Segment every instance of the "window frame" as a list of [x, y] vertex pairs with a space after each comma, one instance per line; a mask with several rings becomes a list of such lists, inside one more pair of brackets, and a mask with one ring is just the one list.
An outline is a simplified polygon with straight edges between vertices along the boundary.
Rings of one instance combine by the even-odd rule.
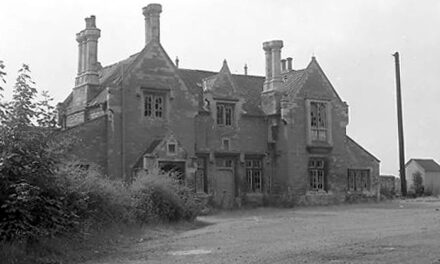
[[219, 126], [223, 126], [230, 127], [234, 126], [235, 116], [235, 105], [234, 103], [220, 102], [216, 102], [216, 124]]
[[309, 186], [309, 190], [314, 191], [327, 191], [326, 181], [327, 181], [326, 165], [327, 161], [323, 158], [315, 157], [308, 159], [308, 164]]
[[[263, 193], [264, 184], [263, 179], [263, 163], [262, 159], [252, 158], [246, 158], [245, 161], [246, 178], [247, 192], [250, 193]], [[258, 179], [258, 181], [254, 180]]]
[[[307, 136], [307, 142], [309, 146], [315, 144], [326, 143], [332, 147], [333, 142], [332, 137], [332, 115], [331, 117], [332, 110], [332, 106], [331, 101], [324, 100], [310, 99], [306, 99], [306, 104]], [[317, 113], [316, 117], [316, 126], [312, 125], [312, 122], [314, 122], [314, 117], [312, 117], [314, 107], [312, 106], [315, 105], [319, 106], [320, 105], [325, 107], [322, 111], [322, 116]], [[320, 125], [319, 118], [321, 116], [321, 124]], [[326, 136], [324, 136], [320, 137], [323, 133]], [[316, 138], [314, 135], [316, 132]], [[324, 126], [322, 123], [324, 121]]]
[[[372, 191], [371, 190], [371, 170], [367, 168], [351, 168], [347, 169], [347, 191], [354, 192]], [[360, 182], [359, 184], [358, 186], [358, 182]]]
[[[149, 91], [144, 91], [143, 94], [143, 115], [145, 118], [162, 120], [167, 118], [166, 117], [167, 101], [167, 97], [165, 92]], [[151, 98], [151, 102], [147, 103], [148, 98]], [[158, 104], [157, 100], [160, 100], [160, 104]]]

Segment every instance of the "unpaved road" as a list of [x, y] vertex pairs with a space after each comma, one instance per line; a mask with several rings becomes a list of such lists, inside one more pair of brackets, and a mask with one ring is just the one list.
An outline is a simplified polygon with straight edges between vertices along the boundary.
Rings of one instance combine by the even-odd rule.
[[345, 205], [322, 207], [283, 209], [264, 208], [223, 213], [213, 216], [201, 217], [200, 220], [210, 224], [198, 229], [183, 232], [164, 238], [137, 243], [119, 252], [114, 253], [100, 260], [88, 263], [113, 264], [120, 263], [129, 264], [152, 263], [206, 263], [210, 264], [225, 263], [436, 263], [440, 264], [440, 201], [396, 201], [377, 204]]

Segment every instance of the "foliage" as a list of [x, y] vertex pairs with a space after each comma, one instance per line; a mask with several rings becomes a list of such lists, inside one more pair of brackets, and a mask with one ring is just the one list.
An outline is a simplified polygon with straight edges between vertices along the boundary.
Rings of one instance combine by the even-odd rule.
[[192, 191], [178, 182], [180, 181], [167, 174], [156, 172], [151, 172], [149, 173], [144, 173], [137, 177], [133, 183], [131, 189], [133, 199], [134, 215], [138, 222], [155, 222], [162, 221], [171, 222], [181, 220], [192, 220], [196, 217], [200, 210], [200, 207], [197, 202]]
[[[0, 60], [0, 100], [4, 100], [3, 99], [3, 95], [4, 89], [3, 85], [6, 84], [5, 76], [6, 76], [4, 61]], [[5, 110], [5, 106], [3, 102], [1, 101], [0, 102], [0, 121], [1, 121], [5, 120], [6, 116]]]
[[0, 216], [0, 222], [1, 238], [5, 240], [16, 240], [35, 241], [42, 236], [51, 236], [65, 231], [74, 226], [76, 222], [74, 214], [68, 210], [64, 194], [56, 183], [56, 158], [47, 148], [51, 135], [36, 128], [25, 127], [19, 126], [3, 126], [0, 130]]
[[94, 228], [97, 229], [113, 223], [127, 223], [131, 222], [131, 214], [130, 210], [131, 202], [130, 194], [125, 184], [120, 180], [112, 180], [102, 176], [99, 170], [96, 166], [84, 166], [79, 162], [68, 162], [60, 166], [58, 173], [57, 184], [62, 187], [69, 205], [69, 210], [73, 211], [79, 218], [83, 231], [87, 231], [86, 229]]
[[37, 122], [40, 127], [51, 127], [51, 128], [55, 127], [57, 123], [56, 120], [56, 111], [55, 107], [51, 104], [54, 99], [54, 98], [50, 96], [48, 91], [46, 90], [45, 90], [41, 92], [41, 94], [42, 99], [38, 102], [37, 103]]
[[8, 121], [13, 123], [10, 125], [27, 126], [32, 126], [32, 120], [38, 116], [36, 107], [35, 99], [37, 95], [37, 90], [34, 86], [35, 84], [30, 75], [30, 69], [28, 65], [24, 64], [19, 70], [17, 79], [13, 89], [13, 95], [12, 100], [10, 103], [10, 112], [9, 116]]
[[424, 192], [423, 178], [421, 173], [418, 171], [414, 173], [413, 174], [413, 181], [414, 193], [416, 197], [423, 196]]
[[[157, 172], [139, 177], [129, 186], [120, 180], [113, 180], [103, 176], [97, 167], [74, 160], [67, 153], [69, 149], [76, 141], [75, 137], [67, 133], [59, 134], [55, 127], [55, 109], [51, 104], [53, 100], [45, 90], [42, 94], [42, 99], [36, 103], [37, 90], [30, 76], [30, 68], [24, 64], [19, 71], [14, 87], [12, 100], [0, 106], [1, 119], [0, 130], [0, 260], [5, 253], [17, 256], [30, 247], [41, 244], [45, 240], [53, 237], [57, 238], [73, 234], [84, 234], [101, 229], [113, 224], [124, 224], [138, 222], [193, 220], [199, 212], [199, 206], [192, 191], [170, 176]], [[5, 80], [4, 64], [0, 60], [0, 96]], [[8, 246], [18, 244], [19, 246]]]

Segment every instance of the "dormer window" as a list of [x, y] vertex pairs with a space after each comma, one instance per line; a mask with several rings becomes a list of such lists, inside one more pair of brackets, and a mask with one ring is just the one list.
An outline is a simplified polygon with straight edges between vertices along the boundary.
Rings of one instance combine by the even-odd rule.
[[232, 126], [233, 122], [234, 105], [233, 104], [223, 103], [217, 103], [217, 114], [216, 119], [217, 125]]
[[164, 114], [165, 106], [165, 98], [164, 94], [154, 93], [145, 93], [144, 100], [144, 116], [148, 117], [161, 119], [164, 118], [165, 112]]

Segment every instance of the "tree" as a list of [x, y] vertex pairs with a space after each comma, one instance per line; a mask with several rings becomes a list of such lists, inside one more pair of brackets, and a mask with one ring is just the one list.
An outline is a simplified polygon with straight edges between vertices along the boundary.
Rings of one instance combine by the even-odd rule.
[[24, 63], [18, 72], [18, 76], [15, 83], [13, 91], [13, 96], [12, 100], [9, 105], [10, 111], [8, 115], [9, 122], [19, 126], [32, 126], [32, 122], [37, 116], [36, 106], [35, 102], [35, 98], [37, 94], [37, 89], [33, 86], [35, 85], [34, 81], [30, 78], [30, 67]]
[[37, 109], [38, 115], [37, 122], [40, 127], [47, 127], [52, 128], [56, 127], [57, 122], [56, 121], [56, 109], [51, 103], [54, 99], [50, 96], [48, 91], [47, 90], [43, 90], [41, 94], [42, 99], [37, 103]]
[[1, 59], [0, 62], [0, 121], [5, 119], [6, 118], [5, 107], [4, 103], [1, 101], [3, 98], [3, 92], [4, 90], [3, 85], [6, 84], [5, 75], [6, 77], [6, 72], [4, 71], [5, 67], [4, 63]]
[[423, 180], [422, 174], [418, 171], [414, 173], [413, 174], [413, 182], [415, 194], [416, 196], [420, 196], [423, 195], [424, 191]]

